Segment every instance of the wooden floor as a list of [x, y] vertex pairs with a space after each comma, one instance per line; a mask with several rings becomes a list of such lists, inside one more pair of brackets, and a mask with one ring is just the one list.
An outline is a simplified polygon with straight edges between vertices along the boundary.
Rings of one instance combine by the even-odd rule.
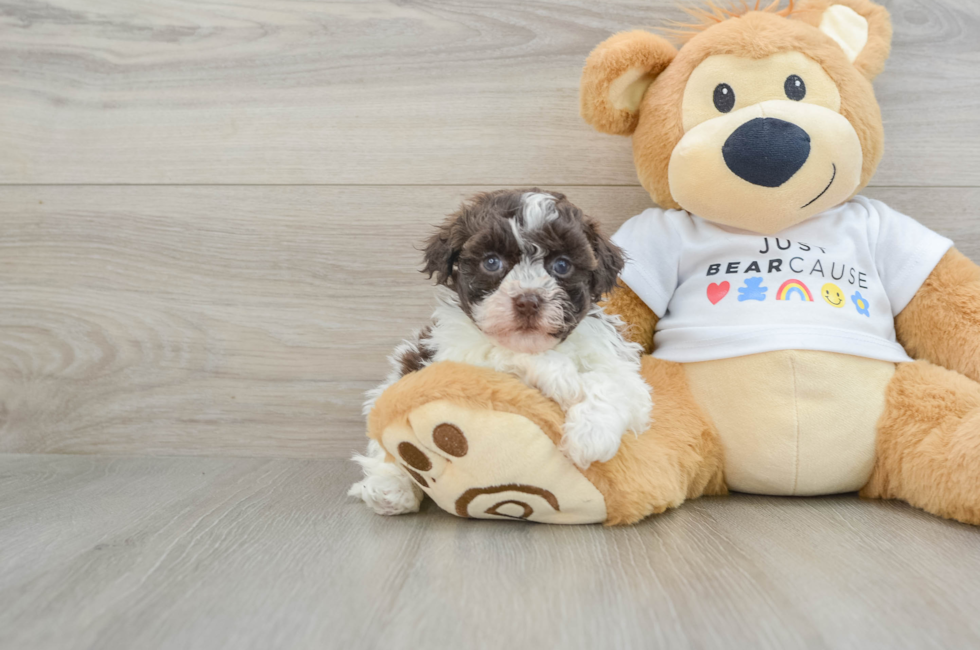
[[[533, 185], [560, 190], [611, 229], [651, 204], [637, 182], [628, 140], [594, 134], [578, 116], [578, 77], [589, 50], [615, 31], [684, 18], [673, 0], [11, 0], [0, 3], [0, 649], [449, 648], [980, 648], [980, 531], [925, 515], [900, 504], [859, 502], [854, 496], [814, 499], [706, 498], [632, 528], [557, 527], [458, 520], [430, 507], [418, 516], [382, 519], [343, 495], [356, 473], [344, 458], [363, 445], [362, 394], [384, 377], [386, 352], [429, 316], [433, 290], [419, 273], [418, 241], [465, 196], [482, 189]], [[980, 3], [972, 0], [886, 0], [895, 28], [892, 60], [875, 84], [887, 128], [886, 156], [867, 193], [955, 239], [960, 249], [980, 261]]]
[[0, 455], [0, 647], [123, 650], [142, 648], [268, 650], [272, 648], [672, 648], [977, 648], [980, 644], [980, 545], [975, 529], [929, 516], [897, 503], [860, 501], [854, 496], [803, 499], [748, 497], [706, 498], [634, 527], [612, 529], [461, 520], [430, 507], [420, 514], [385, 519], [344, 498], [344, 487], [356, 477], [350, 464], [337, 460], [198, 458], [115, 458], [91, 456]]

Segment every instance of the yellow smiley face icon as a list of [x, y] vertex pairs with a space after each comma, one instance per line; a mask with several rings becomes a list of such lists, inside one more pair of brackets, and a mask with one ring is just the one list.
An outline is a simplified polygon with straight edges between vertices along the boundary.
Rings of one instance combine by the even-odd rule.
[[846, 302], [845, 299], [844, 294], [838, 286], [832, 283], [825, 283], [821, 290], [821, 295], [827, 303], [837, 308], [842, 308]]

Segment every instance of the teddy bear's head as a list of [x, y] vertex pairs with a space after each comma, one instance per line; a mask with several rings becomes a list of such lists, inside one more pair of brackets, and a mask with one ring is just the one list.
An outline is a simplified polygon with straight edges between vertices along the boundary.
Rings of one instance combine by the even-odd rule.
[[713, 222], [770, 235], [849, 199], [868, 183], [880, 160], [883, 144], [881, 116], [870, 82], [882, 69], [890, 49], [891, 27], [887, 11], [869, 0], [803, 0], [781, 8], [779, 0], [768, 6], [724, 8], [713, 5], [693, 12], [700, 24], [685, 26], [679, 51], [664, 38], [641, 30], [616, 34], [598, 46], [587, 59], [581, 86], [581, 114], [594, 128], [607, 133], [632, 136], [635, 164], [641, 183], [657, 203], [666, 208], [682, 208]]

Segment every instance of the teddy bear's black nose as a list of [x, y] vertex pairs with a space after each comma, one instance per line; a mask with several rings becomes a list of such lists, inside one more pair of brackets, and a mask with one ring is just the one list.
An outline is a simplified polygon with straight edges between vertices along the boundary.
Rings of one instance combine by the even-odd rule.
[[728, 168], [739, 177], [753, 184], [766, 187], [778, 187], [791, 178], [806, 163], [810, 150], [810, 137], [806, 131], [793, 123], [774, 118], [755, 118], [743, 124], [732, 133], [723, 146], [722, 153]]

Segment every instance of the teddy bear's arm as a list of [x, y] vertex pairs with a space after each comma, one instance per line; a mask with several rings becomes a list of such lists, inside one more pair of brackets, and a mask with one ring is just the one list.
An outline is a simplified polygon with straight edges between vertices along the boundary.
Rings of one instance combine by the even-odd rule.
[[659, 319], [656, 315], [637, 294], [621, 282], [604, 299], [600, 305], [607, 314], [619, 316], [627, 325], [626, 338], [642, 346], [645, 353], [652, 353], [654, 330]]
[[955, 248], [946, 253], [910, 302], [895, 320], [897, 338], [912, 358], [926, 360], [961, 373], [976, 381], [980, 381], [980, 268]]

